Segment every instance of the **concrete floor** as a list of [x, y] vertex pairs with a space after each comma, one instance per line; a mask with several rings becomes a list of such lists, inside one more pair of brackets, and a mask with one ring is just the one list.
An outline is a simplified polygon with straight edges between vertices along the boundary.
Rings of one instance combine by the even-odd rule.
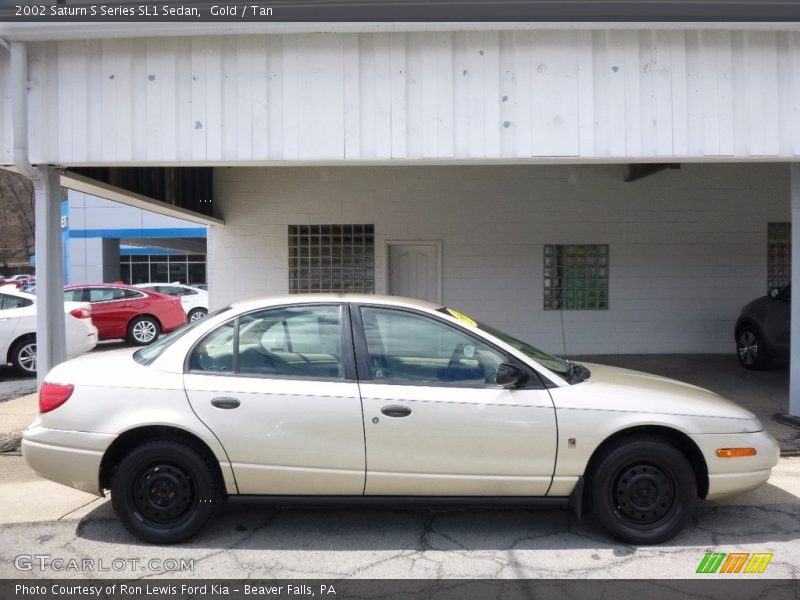
[[789, 372], [786, 365], [777, 364], [768, 370], [760, 371], [749, 371], [742, 368], [734, 354], [693, 354], [681, 355], [671, 354], [655, 355], [599, 355], [571, 357], [575, 360], [611, 365], [655, 374], [676, 379], [711, 390], [746, 408], [758, 416], [769, 433], [779, 441], [783, 455], [800, 455], [800, 431], [772, 420], [774, 415], [788, 412], [789, 394]]

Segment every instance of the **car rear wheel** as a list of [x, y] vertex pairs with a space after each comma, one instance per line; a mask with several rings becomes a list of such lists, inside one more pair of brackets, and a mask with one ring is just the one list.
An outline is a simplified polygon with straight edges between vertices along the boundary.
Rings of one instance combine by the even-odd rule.
[[678, 449], [664, 440], [646, 436], [637, 436], [620, 440], [604, 449], [597, 458], [588, 479], [591, 504], [598, 521], [612, 536], [624, 542], [638, 545], [655, 544], [669, 540], [682, 530], [690, 517], [697, 502], [697, 484], [692, 466]]
[[741, 365], [745, 368], [751, 370], [760, 370], [765, 368], [769, 365], [770, 359], [765, 350], [762, 337], [756, 329], [748, 325], [744, 325], [737, 333], [737, 356]]
[[37, 368], [37, 350], [36, 337], [29, 336], [17, 341], [12, 348], [10, 354], [10, 360], [15, 368], [20, 372], [27, 375], [35, 375]]
[[166, 544], [179, 542], [194, 535], [205, 526], [222, 500], [222, 487], [215, 470], [207, 459], [194, 448], [180, 442], [165, 440], [157, 440], [142, 444], [125, 456], [115, 469], [111, 480], [112, 504], [117, 515], [131, 534], [146, 542]]
[[189, 312], [188, 317], [188, 322], [193, 322], [202, 318], [206, 316], [208, 311], [204, 308], [195, 308]]
[[148, 345], [159, 337], [161, 328], [159, 323], [155, 318], [148, 316], [141, 316], [132, 320], [129, 325], [128, 329], [127, 342], [138, 345]]

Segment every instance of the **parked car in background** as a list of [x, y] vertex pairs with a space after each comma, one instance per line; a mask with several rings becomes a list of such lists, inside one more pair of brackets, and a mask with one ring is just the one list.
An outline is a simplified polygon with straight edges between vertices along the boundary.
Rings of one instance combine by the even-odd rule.
[[181, 305], [180, 299], [127, 285], [126, 284], [91, 284], [69, 285], [65, 287], [65, 299], [71, 301], [90, 302], [92, 309], [93, 320], [98, 329], [100, 340], [123, 339], [132, 344], [145, 345], [157, 339], [161, 333], [170, 332], [186, 323], [186, 316]]
[[130, 533], [150, 543], [176, 543], [200, 531], [226, 499], [290, 503], [472, 504], [508, 502], [517, 507], [556, 502], [579, 507], [585, 495], [600, 524], [625, 543], [652, 544], [671, 539], [691, 519], [698, 500], [753, 489], [768, 480], [780, 448], [753, 414], [710, 391], [655, 375], [559, 359], [451, 309], [417, 300], [382, 295], [292, 295], [248, 301], [223, 308], [136, 352], [121, 350], [65, 362], [48, 373], [40, 393], [40, 415], [24, 433], [22, 447], [28, 466], [46, 478], [98, 495], [110, 488], [113, 508]]
[[[36, 374], [36, 299], [34, 295], [18, 291], [12, 286], [5, 286], [0, 289], [0, 359], [3, 363], [12, 365], [19, 371], [26, 374]], [[85, 303], [65, 302], [66, 349], [68, 357], [73, 357], [89, 351], [95, 347], [98, 341], [98, 331], [92, 322], [90, 305]]]
[[173, 283], [152, 283], [138, 284], [134, 287], [151, 290], [160, 293], [180, 298], [184, 310], [187, 316], [187, 321], [192, 322], [203, 317], [208, 313], [208, 295], [207, 291], [191, 286], [177, 282]]
[[735, 325], [735, 336], [738, 360], [745, 369], [758, 370], [766, 368], [773, 359], [788, 357], [790, 350], [791, 283], [783, 288], [772, 288], [767, 295], [757, 298], [743, 307]]

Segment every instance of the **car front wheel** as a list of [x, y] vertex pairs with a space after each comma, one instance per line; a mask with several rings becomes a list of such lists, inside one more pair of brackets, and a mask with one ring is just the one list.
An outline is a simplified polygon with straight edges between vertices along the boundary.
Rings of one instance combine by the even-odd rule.
[[149, 316], [142, 316], [136, 318], [131, 321], [128, 327], [127, 341], [132, 344], [139, 345], [145, 345], [149, 344], [158, 338], [161, 330], [160, 325], [157, 320]]
[[614, 537], [624, 542], [638, 545], [655, 544], [669, 540], [682, 530], [690, 517], [697, 502], [697, 484], [692, 466], [678, 449], [664, 440], [646, 436], [624, 438], [604, 449], [597, 459], [589, 478], [590, 501], [598, 521]]
[[762, 337], [756, 329], [750, 326], [744, 326], [739, 331], [737, 335], [737, 356], [741, 365], [745, 368], [751, 370], [761, 370], [768, 366], [770, 359], [765, 350]]
[[125, 456], [114, 471], [111, 484], [112, 504], [116, 513], [128, 531], [145, 542], [167, 544], [182, 541], [192, 536], [202, 529], [214, 513], [222, 498], [221, 484], [215, 470], [205, 457], [195, 449], [183, 443], [169, 440], [157, 440], [142, 444]]

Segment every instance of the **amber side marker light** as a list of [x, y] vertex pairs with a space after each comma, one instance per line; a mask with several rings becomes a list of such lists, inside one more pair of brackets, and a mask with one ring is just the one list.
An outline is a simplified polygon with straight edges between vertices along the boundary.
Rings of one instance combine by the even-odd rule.
[[748, 448], [721, 448], [716, 450], [716, 455], [721, 458], [741, 457], [750, 456], [754, 456], [758, 453], [755, 448], [750, 447]]

